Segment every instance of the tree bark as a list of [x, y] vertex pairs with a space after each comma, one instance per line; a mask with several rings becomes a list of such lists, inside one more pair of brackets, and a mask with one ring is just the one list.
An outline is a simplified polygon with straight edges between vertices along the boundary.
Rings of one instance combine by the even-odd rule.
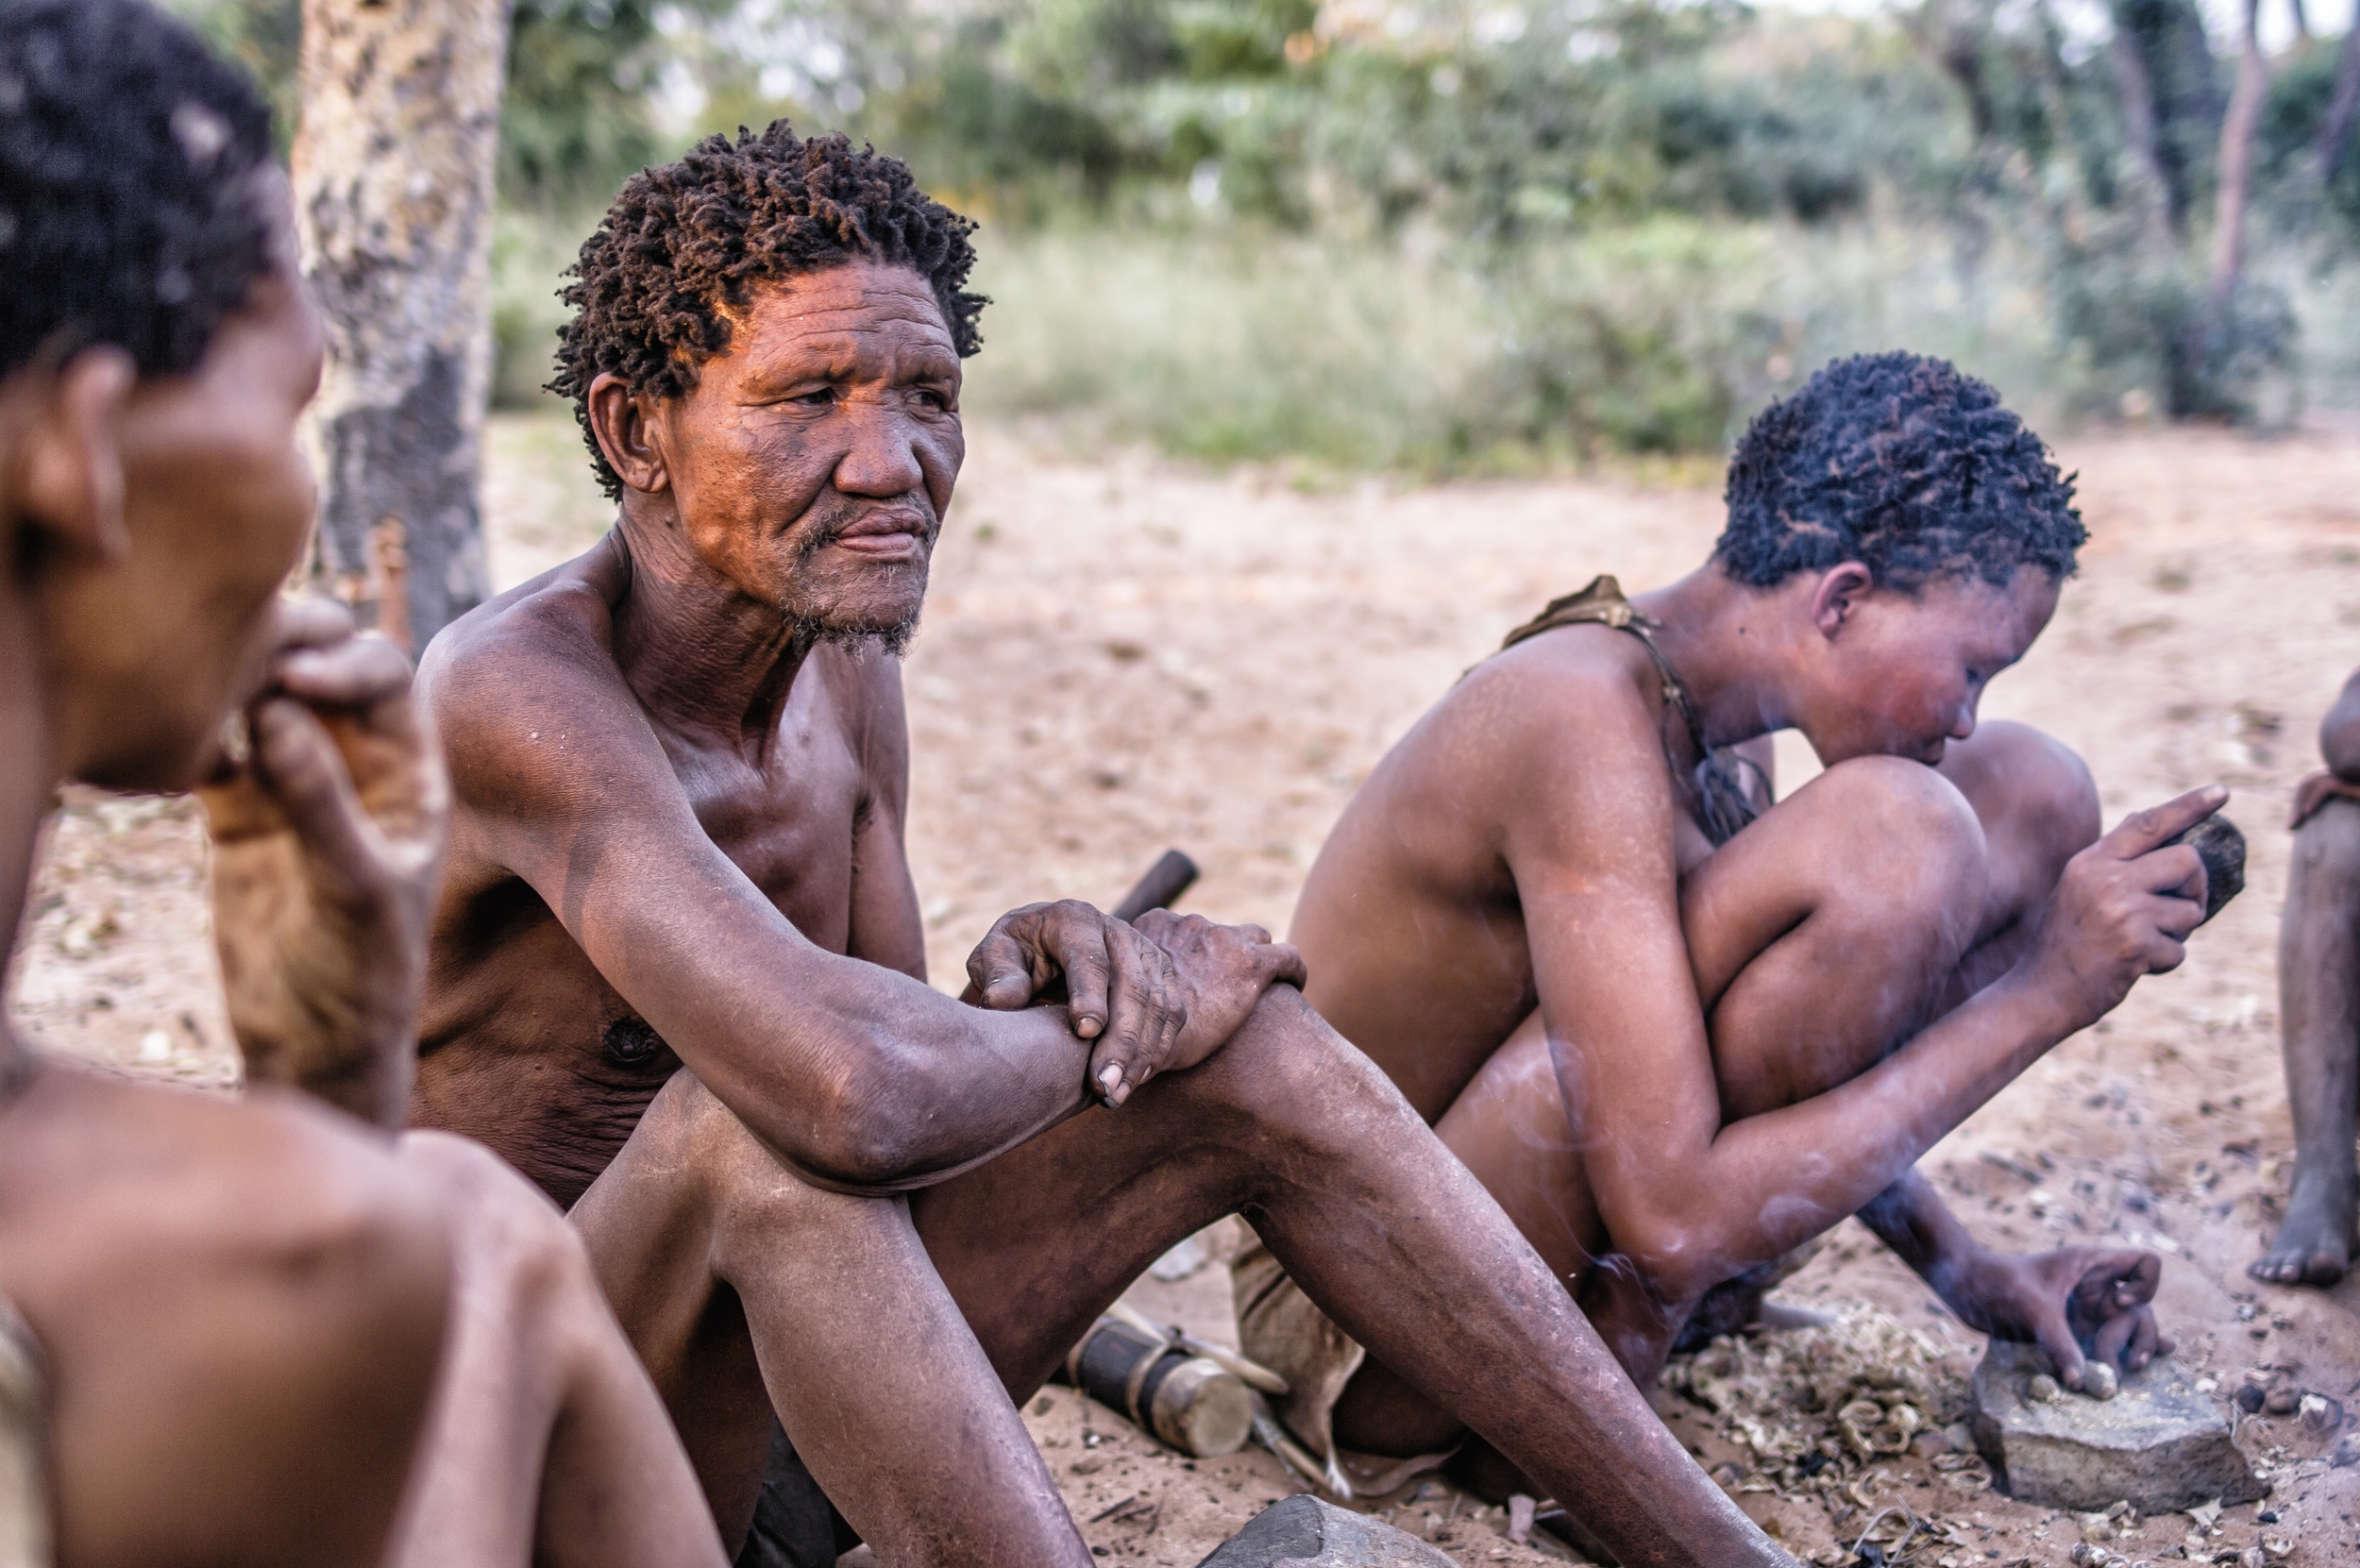
[[2225, 324], [2225, 314], [2239, 282], [2245, 257], [2246, 214], [2250, 192], [2253, 143], [2267, 87], [2267, 70], [2258, 41], [2258, 0], [2245, 0], [2243, 46], [2235, 84], [2222, 125], [2218, 163], [2218, 188], [2210, 298], [2215, 329]]
[[2356, 10], [2339, 51], [2337, 74], [2330, 106], [2314, 148], [2314, 159], [2322, 187], [2333, 180], [2352, 129], [2355, 108], [2360, 106], [2360, 10]]
[[328, 366], [309, 427], [323, 492], [312, 569], [321, 582], [413, 652], [489, 592], [479, 493], [480, 432], [491, 371], [489, 245], [510, 0], [302, 0], [301, 108], [292, 166], [304, 260], [328, 325]]

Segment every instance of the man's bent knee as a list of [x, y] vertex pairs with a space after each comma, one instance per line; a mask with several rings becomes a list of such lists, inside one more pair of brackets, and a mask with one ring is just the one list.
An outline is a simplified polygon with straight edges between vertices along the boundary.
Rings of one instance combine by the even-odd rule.
[[1979, 876], [1986, 856], [1986, 840], [1976, 812], [1959, 787], [1933, 768], [1899, 757], [1869, 756], [1841, 761], [1809, 783], [1786, 804], [1802, 808], [1834, 834], [1826, 866], [1853, 892], [1889, 889], [1906, 895], [1925, 887], [1947, 901], [1964, 880]]

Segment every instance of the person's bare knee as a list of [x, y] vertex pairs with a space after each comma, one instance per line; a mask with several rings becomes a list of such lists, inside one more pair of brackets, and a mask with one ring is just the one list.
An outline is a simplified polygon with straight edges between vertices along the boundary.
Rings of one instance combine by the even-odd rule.
[[2059, 740], [2026, 724], [1999, 721], [1981, 725], [1968, 741], [1954, 744], [1940, 767], [1975, 810], [1990, 847], [1992, 884], [1987, 927], [1998, 927], [2045, 903], [2071, 857], [2098, 838], [2103, 823], [2095, 780], [2080, 755]]

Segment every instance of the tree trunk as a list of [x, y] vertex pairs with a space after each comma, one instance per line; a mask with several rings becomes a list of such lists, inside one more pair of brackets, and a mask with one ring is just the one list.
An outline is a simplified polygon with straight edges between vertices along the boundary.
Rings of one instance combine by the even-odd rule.
[[494, 183], [510, 0], [302, 0], [301, 108], [292, 166], [304, 259], [326, 319], [329, 348], [324, 384], [310, 418], [322, 495], [314, 575], [412, 652], [489, 592], [479, 497], [480, 441], [491, 363], [489, 260]]
[[2140, 46], [2133, 37], [2118, 30], [2113, 41], [2111, 54], [2118, 81], [2125, 137], [2136, 169], [2133, 177], [2146, 241], [2159, 248], [2170, 239], [2170, 181], [2160, 153], [2153, 89]]
[[2314, 159], [2322, 187], [2333, 180], [2352, 128], [2355, 108], [2360, 106], [2360, 10], [2356, 10], [2340, 48], [2337, 74], [2329, 110], [2314, 147]]
[[2250, 184], [2252, 147], [2267, 86], [2267, 69], [2258, 42], [2257, 18], [2259, 0], [2245, 0], [2244, 39], [2235, 84], [2222, 125], [2218, 163], [2218, 188], [2210, 298], [2215, 331], [2221, 328], [2239, 281], [2244, 262], [2246, 214]]

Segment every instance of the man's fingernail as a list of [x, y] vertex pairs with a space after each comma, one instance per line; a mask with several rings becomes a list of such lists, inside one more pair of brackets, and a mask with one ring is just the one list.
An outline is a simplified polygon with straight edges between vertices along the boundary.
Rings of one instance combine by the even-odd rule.
[[1121, 1087], [1122, 1076], [1121, 1067], [1109, 1063], [1099, 1074], [1102, 1095], [1110, 1104], [1114, 1103], [1117, 1091]]
[[1084, 1039], [1095, 1039], [1103, 1031], [1104, 1026], [1101, 1020], [1092, 1017], [1085, 1016], [1075, 1024], [1075, 1032]]

